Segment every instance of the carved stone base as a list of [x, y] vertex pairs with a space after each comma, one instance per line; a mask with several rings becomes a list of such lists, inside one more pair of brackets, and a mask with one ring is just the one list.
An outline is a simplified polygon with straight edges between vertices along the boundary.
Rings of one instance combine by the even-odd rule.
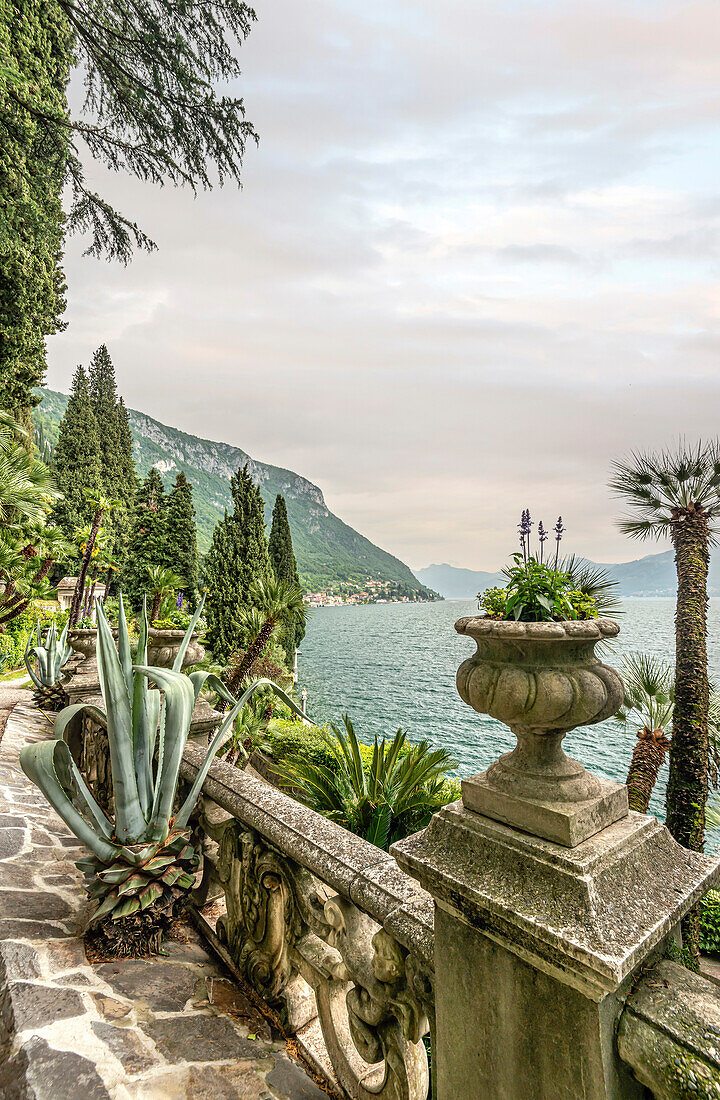
[[584, 801], [553, 802], [527, 798], [500, 789], [494, 784], [491, 769], [462, 781], [462, 800], [466, 808], [484, 816], [514, 827], [538, 837], [572, 848], [628, 814], [628, 796], [626, 786], [593, 777], [599, 792]]

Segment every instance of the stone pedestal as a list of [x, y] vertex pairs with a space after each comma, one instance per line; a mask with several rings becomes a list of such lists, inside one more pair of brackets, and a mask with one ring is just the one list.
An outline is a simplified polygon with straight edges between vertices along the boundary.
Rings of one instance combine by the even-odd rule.
[[614, 1033], [624, 999], [642, 965], [662, 951], [683, 916], [719, 875], [718, 861], [681, 848], [654, 818], [632, 813], [571, 848], [523, 832], [473, 812], [459, 802], [444, 808], [425, 830], [393, 846], [395, 859], [435, 898], [436, 1054], [433, 1060], [438, 1100], [638, 1100], [644, 1093], [617, 1056]]

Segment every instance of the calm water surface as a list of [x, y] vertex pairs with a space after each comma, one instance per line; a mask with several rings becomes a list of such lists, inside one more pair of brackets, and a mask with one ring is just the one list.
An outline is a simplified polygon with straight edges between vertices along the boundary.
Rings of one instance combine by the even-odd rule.
[[[461, 661], [475, 651], [473, 640], [457, 635], [452, 625], [460, 616], [477, 614], [476, 600], [451, 600], [427, 604], [395, 604], [318, 608], [312, 614], [299, 658], [299, 686], [308, 688], [308, 715], [317, 721], [339, 720], [342, 713], [349, 713], [363, 741], [404, 728], [410, 739], [426, 738], [451, 750], [459, 763], [457, 774], [464, 777], [486, 768], [500, 753], [514, 747], [515, 740], [509, 730], [496, 720], [478, 714], [461, 702], [455, 687], [455, 673]], [[674, 599], [626, 599], [620, 622], [621, 632], [605, 662], [615, 664], [623, 651], [639, 650], [672, 660], [674, 656]], [[625, 779], [636, 736], [636, 727], [609, 721], [570, 733], [564, 743], [566, 750], [598, 774], [619, 782]], [[708, 643], [710, 670], [720, 680], [720, 598], [711, 600]], [[650, 808], [662, 816], [667, 768], [665, 764]]]

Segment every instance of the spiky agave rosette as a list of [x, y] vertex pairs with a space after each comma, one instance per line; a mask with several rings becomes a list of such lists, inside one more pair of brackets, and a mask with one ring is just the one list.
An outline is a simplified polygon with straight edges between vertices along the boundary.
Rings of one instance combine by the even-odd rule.
[[86, 941], [91, 951], [114, 956], [138, 956], [159, 952], [165, 933], [186, 907], [199, 862], [198, 850], [190, 843], [192, 831], [188, 828], [173, 828], [164, 842], [129, 847], [108, 865], [95, 856], [84, 857], [75, 864], [84, 874], [87, 894], [100, 902], [91, 919]]
[[[191, 841], [190, 818], [214, 757], [230, 735], [235, 718], [258, 688], [268, 685], [300, 715], [300, 709], [280, 688], [266, 680], [256, 681], [236, 702], [217, 677], [201, 669], [186, 676], [180, 669], [202, 606], [201, 602], [185, 634], [172, 669], [147, 666], [147, 614], [143, 608], [137, 651], [138, 663], [132, 664], [128, 628], [121, 598], [117, 647], [102, 606], [97, 605], [98, 635], [98, 669], [105, 710], [86, 702], [67, 707], [56, 717], [55, 737], [65, 739], [74, 720], [85, 713], [106, 725], [114, 796], [114, 821], [107, 817], [79, 771], [66, 740], [39, 741], [21, 748], [20, 763], [26, 775], [42, 790], [58, 814], [91, 853], [77, 864], [85, 874], [89, 892], [100, 903], [92, 919], [91, 939], [109, 954], [142, 954], [158, 949], [163, 932], [187, 898], [199, 857]], [[187, 795], [176, 810], [181, 763], [195, 704], [202, 686], [211, 687], [234, 705], [213, 738]]]

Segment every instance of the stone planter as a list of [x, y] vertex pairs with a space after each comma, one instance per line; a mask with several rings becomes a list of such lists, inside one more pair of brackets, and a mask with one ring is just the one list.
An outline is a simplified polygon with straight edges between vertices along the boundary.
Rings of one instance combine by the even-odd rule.
[[572, 847], [628, 813], [626, 787], [593, 777], [579, 762], [568, 757], [561, 746], [564, 736], [576, 727], [600, 722], [616, 713], [624, 700], [622, 678], [594, 654], [598, 641], [616, 636], [620, 627], [610, 619], [564, 622], [530, 623], [498, 621], [480, 617], [459, 619], [455, 626], [458, 633], [474, 638], [478, 651], [460, 666], [457, 676], [458, 693], [466, 704], [509, 725], [519, 741], [515, 749], [499, 758], [486, 772], [463, 782], [463, 803], [470, 809], [537, 835]]
[[[148, 639], [148, 665], [157, 667], [171, 668], [179, 650], [186, 631], [179, 629], [161, 629], [150, 628]], [[191, 637], [183, 662], [183, 668], [200, 662], [205, 655], [205, 651], [199, 640], [200, 634], [195, 632]]]
[[78, 653], [82, 660], [94, 660], [96, 657], [97, 635], [97, 629], [83, 628], [75, 628], [68, 631], [68, 642], [74, 652]]

